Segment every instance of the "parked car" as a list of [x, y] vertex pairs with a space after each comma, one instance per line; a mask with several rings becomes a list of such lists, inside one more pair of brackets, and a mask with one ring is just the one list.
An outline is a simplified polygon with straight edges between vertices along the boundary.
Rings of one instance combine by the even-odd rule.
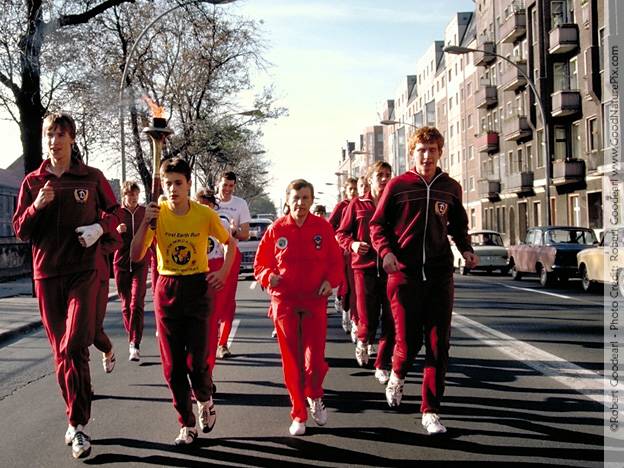
[[588, 228], [569, 226], [542, 226], [529, 228], [526, 235], [525, 241], [518, 245], [513, 245], [509, 247], [511, 273], [513, 280], [520, 280], [524, 274], [537, 274], [542, 286], [550, 286], [557, 278], [563, 283], [570, 278], [579, 276], [576, 257], [578, 252], [598, 244], [594, 231]]
[[241, 252], [242, 258], [239, 272], [242, 273], [252, 272], [256, 253], [260, 240], [272, 222], [270, 219], [254, 218], [250, 221], [250, 236], [248, 240], [239, 242], [239, 248]]
[[509, 273], [508, 250], [504, 245], [500, 232], [489, 230], [476, 230], [469, 232], [470, 239], [475, 253], [479, 259], [479, 263], [477, 267], [470, 269], [465, 267], [465, 260], [454, 244], [452, 242], [452, 249], [454, 257], [454, 265], [462, 275], [466, 275], [471, 271], [476, 270], [485, 271], [489, 273], [495, 270], [499, 271], [504, 275]]
[[583, 250], [577, 254], [577, 261], [583, 289], [587, 292], [591, 292], [599, 289], [602, 284], [614, 285], [617, 284], [619, 288], [619, 294], [624, 297], [624, 252], [622, 248], [624, 245], [624, 228], [607, 230], [601, 234], [602, 239], [599, 246]]

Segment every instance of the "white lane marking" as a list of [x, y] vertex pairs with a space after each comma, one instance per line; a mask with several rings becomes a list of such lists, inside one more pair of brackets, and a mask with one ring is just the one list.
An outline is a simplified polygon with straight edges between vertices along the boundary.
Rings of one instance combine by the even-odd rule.
[[606, 383], [602, 375], [569, 362], [559, 357], [493, 329], [473, 320], [454, 312], [453, 315], [454, 323], [460, 330], [485, 344], [493, 347], [516, 360], [520, 361], [544, 375], [568, 387], [585, 395], [589, 398], [608, 407], [609, 404], [603, 395]]
[[596, 302], [584, 299], [564, 295], [541, 290], [530, 288], [525, 288], [516, 286], [508, 285], [504, 283], [500, 282], [495, 282], [479, 279], [481, 278], [475, 278], [475, 280], [488, 284], [494, 284], [502, 286], [507, 288], [514, 289], [541, 294], [548, 295], [563, 299], [572, 300], [580, 302], [587, 303], [595, 305], [603, 305], [603, 302]]
[[239, 319], [235, 319], [232, 323], [232, 327], [228, 338], [228, 342], [227, 345], [229, 349], [231, 347], [235, 337], [240, 321]]
[[252, 281], [254, 282], [251, 282], [249, 289], [251, 290], [255, 290], [255, 288], [256, 288], [258, 284], [257, 281]]

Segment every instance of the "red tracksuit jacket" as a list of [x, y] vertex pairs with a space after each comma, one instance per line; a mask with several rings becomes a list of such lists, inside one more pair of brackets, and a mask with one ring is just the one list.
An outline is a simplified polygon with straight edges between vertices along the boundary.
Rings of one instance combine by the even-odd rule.
[[[254, 264], [254, 274], [259, 283], [269, 291], [275, 301], [297, 307], [316, 306], [328, 298], [317, 295], [323, 280], [328, 280], [333, 288], [344, 280], [343, 256], [336, 240], [331, 225], [324, 219], [310, 213], [302, 226], [298, 227], [290, 215], [282, 216], [270, 226], [260, 242]], [[272, 272], [283, 276], [279, 284], [274, 288], [269, 287], [269, 277]]]
[[[375, 211], [375, 205], [370, 193], [366, 193], [363, 197], [355, 197], [347, 206], [343, 213], [340, 224], [336, 232], [336, 237], [341, 247], [350, 254], [352, 269], [375, 269], [379, 266], [377, 253], [372, 247], [370, 231], [370, 221]], [[351, 248], [354, 241], [364, 242], [368, 243], [371, 247], [367, 253], [363, 255], [354, 252]]]
[[387, 253], [392, 252], [397, 258], [400, 270], [408, 274], [419, 274], [424, 266], [452, 268], [453, 257], [447, 235], [452, 237], [460, 252], [473, 251], [468, 237], [468, 219], [462, 203], [462, 187], [446, 173], [437, 168], [436, 173], [429, 185], [413, 169], [390, 180], [384, 190], [371, 221], [371, 237], [373, 245], [382, 260]]
[[340, 224], [342, 217], [344, 211], [349, 204], [351, 200], [345, 199], [336, 204], [334, 208], [328, 219], [329, 224], [330, 223], [334, 230], [337, 230]]
[[[120, 223], [124, 223], [128, 229], [120, 235], [123, 242], [122, 246], [115, 252], [114, 259], [114, 266], [117, 270], [126, 271], [131, 271], [130, 252], [130, 245], [145, 215], [146, 207], [138, 205], [133, 213], [123, 205], [120, 210]], [[132, 270], [142, 266], [150, 261], [151, 249], [148, 249], [147, 253], [141, 261], [136, 263], [132, 262]]]
[[[32, 242], [34, 279], [41, 279], [87, 271], [96, 269], [100, 254], [100, 241], [85, 249], [79, 242], [75, 229], [80, 226], [100, 223], [105, 234], [117, 228], [119, 222], [118, 211], [119, 205], [107, 180], [99, 170], [86, 165], [80, 161], [72, 160], [69, 170], [59, 177], [47, 171], [50, 160], [45, 160], [38, 169], [27, 175], [21, 185], [16, 211], [13, 218], [14, 231], [20, 239]], [[55, 191], [55, 198], [50, 204], [41, 210], [36, 210], [33, 205], [39, 191], [49, 180]], [[98, 213], [104, 212], [101, 218]]]

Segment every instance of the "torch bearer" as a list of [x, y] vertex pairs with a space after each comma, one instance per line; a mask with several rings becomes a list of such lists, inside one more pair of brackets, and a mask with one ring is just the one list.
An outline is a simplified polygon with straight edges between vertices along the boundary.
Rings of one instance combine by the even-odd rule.
[[[162, 150], [163, 144], [166, 138], [173, 133], [173, 130], [167, 127], [167, 123], [164, 117], [164, 108], [159, 106], [146, 96], [143, 97], [148, 104], [152, 112], [153, 118], [152, 125], [145, 128], [141, 131], [149, 136], [152, 144], [152, 154], [153, 158], [152, 165], [152, 185], [150, 195], [148, 202], [154, 202], [158, 203], [158, 198], [161, 192], [160, 172], [159, 171], [162, 158]], [[155, 219], [151, 226], [155, 230]]]

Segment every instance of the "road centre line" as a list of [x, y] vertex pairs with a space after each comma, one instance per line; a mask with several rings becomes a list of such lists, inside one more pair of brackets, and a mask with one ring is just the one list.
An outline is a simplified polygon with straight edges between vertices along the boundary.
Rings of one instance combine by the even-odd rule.
[[454, 325], [463, 332], [485, 344], [492, 347], [516, 360], [520, 361], [541, 373], [603, 405], [608, 406], [609, 404], [603, 395], [606, 383], [603, 377], [597, 373], [579, 366], [529, 344], [479, 323], [460, 314], [453, 312]]
[[235, 337], [240, 321], [239, 319], [235, 319], [232, 323], [232, 327], [228, 338], [228, 342], [227, 345], [229, 349], [231, 347]]
[[252, 281], [249, 287], [250, 290], [255, 290], [258, 284], [257, 281]]

